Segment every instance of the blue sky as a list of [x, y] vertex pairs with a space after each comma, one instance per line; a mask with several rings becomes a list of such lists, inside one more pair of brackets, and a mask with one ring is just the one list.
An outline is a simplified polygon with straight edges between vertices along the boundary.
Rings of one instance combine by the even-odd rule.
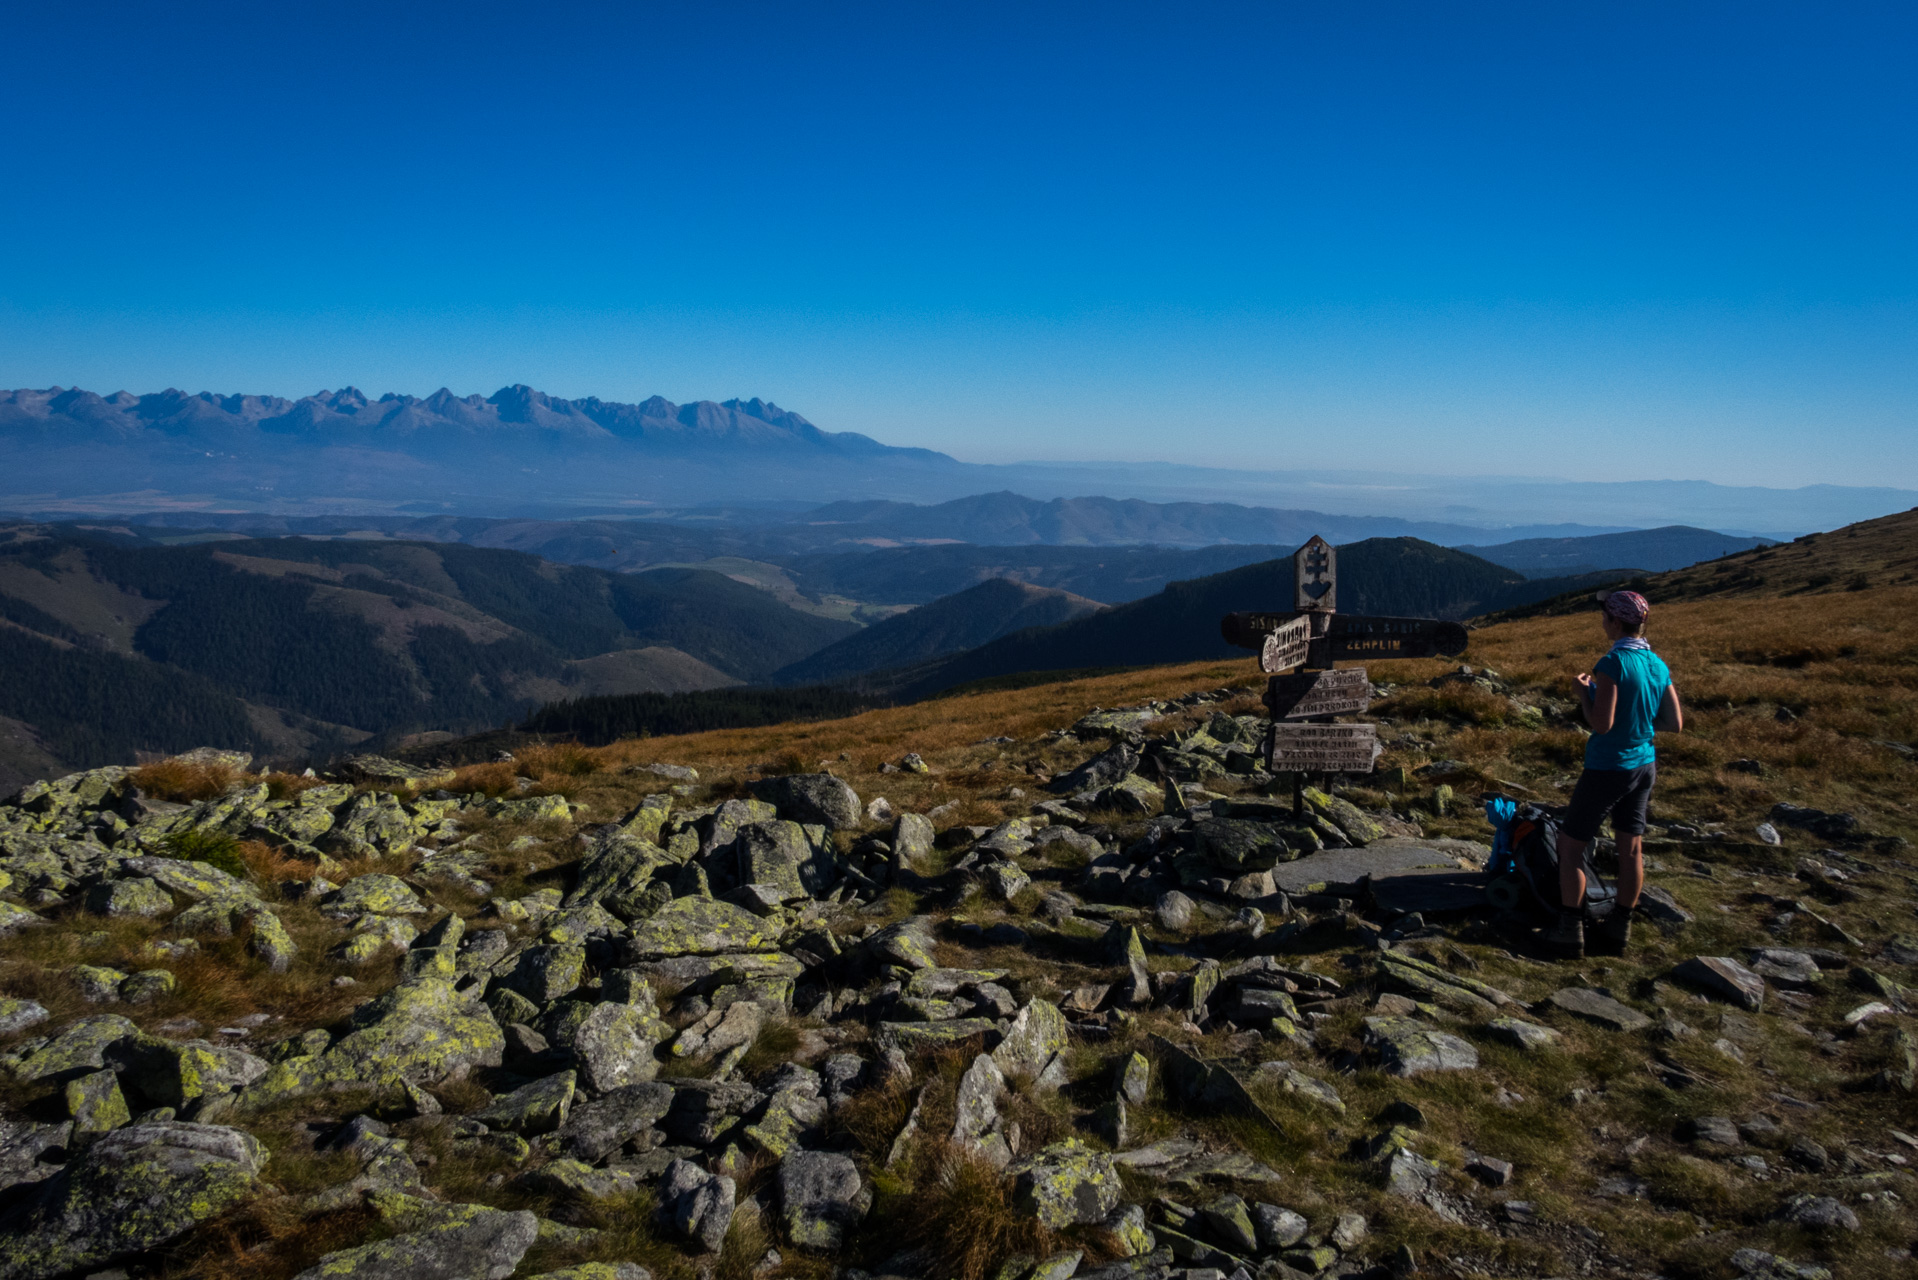
[[1918, 10], [1895, 4], [1326, 4], [1303, 5], [328, 5], [24, 6], [10, 14], [8, 73], [0, 82], [0, 385], [305, 393], [351, 383], [369, 392], [491, 391], [508, 382], [611, 399], [765, 396], [834, 428], [986, 461], [1101, 458], [1629, 479], [1918, 485], [1918, 254], [1912, 59]]

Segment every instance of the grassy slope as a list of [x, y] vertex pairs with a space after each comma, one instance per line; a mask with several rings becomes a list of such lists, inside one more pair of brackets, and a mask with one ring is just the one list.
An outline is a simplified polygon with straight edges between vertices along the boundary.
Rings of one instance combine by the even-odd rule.
[[[1911, 1102], [1846, 1087], [1887, 1063], [1884, 1030], [1817, 1042], [1786, 1027], [1841, 1028], [1843, 1012], [1866, 999], [1834, 976], [1803, 1010], [1772, 1001], [1737, 1061], [1711, 1046], [1720, 1035], [1745, 1036], [1715, 1005], [1665, 981], [1671, 965], [1693, 954], [1731, 955], [1750, 942], [1831, 945], [1802, 920], [1780, 939], [1764, 930], [1777, 898], [1812, 897], [1791, 866], [1818, 843], [1790, 829], [1782, 851], [1733, 845], [1681, 855], [1658, 848], [1654, 878], [1699, 917], [1673, 939], [1645, 930], [1631, 958], [1552, 967], [1513, 958], [1498, 940], [1459, 926], [1411, 950], [1534, 1002], [1565, 983], [1607, 987], [1638, 1006], [1678, 1017], [1700, 1033], [1677, 1041], [1605, 1032], [1543, 1012], [1565, 1035], [1560, 1051], [1530, 1056], [1499, 1046], [1468, 1020], [1450, 1027], [1479, 1046], [1479, 1070], [1403, 1081], [1364, 1068], [1347, 1075], [1273, 1041], [1256, 1046], [1254, 1057], [1295, 1059], [1335, 1081], [1349, 1108], [1338, 1118], [1291, 1095], [1262, 1094], [1282, 1133], [1236, 1121], [1177, 1118], [1155, 1098], [1132, 1116], [1146, 1139], [1185, 1130], [1234, 1141], [1282, 1171], [1280, 1186], [1242, 1188], [1301, 1211], [1321, 1233], [1344, 1211], [1370, 1217], [1374, 1259], [1403, 1242], [1451, 1274], [1729, 1276], [1729, 1253], [1747, 1245], [1823, 1262], [1849, 1278], [1906, 1274], [1884, 1251], [1913, 1239], [1907, 1210], [1858, 1202], [1860, 1188], [1911, 1190], [1909, 1177], [1883, 1161], [1885, 1122], [1909, 1119]], [[1661, 604], [1652, 631], [1693, 707], [1691, 733], [1667, 742], [1657, 813], [1749, 830], [1775, 799], [1852, 809], [1876, 832], [1914, 838], [1911, 762], [1872, 741], [1918, 735], [1918, 689], [1908, 628], [1918, 588], [1896, 585], [1834, 595]], [[953, 802], [949, 823], [986, 823], [1028, 811], [1042, 777], [1078, 763], [1092, 748], [1048, 737], [1088, 710], [1238, 683], [1247, 691], [1226, 709], [1251, 710], [1260, 677], [1247, 657], [1179, 665], [875, 711], [842, 720], [626, 741], [596, 750], [532, 749], [516, 763], [470, 767], [456, 787], [510, 790], [515, 772], [587, 806], [582, 823], [620, 814], [666, 781], [625, 768], [652, 760], [698, 765], [703, 784], [687, 805], [735, 794], [762, 770], [829, 766], [860, 791], [918, 811]], [[1371, 674], [1398, 687], [1376, 716], [1392, 745], [1385, 767], [1445, 757], [1548, 796], [1574, 769], [1580, 735], [1569, 727], [1512, 728], [1503, 696], [1426, 688], [1451, 663], [1376, 663]], [[155, 1005], [114, 1007], [144, 1025], [188, 1015], [219, 1026], [255, 1011], [285, 1016], [289, 1028], [330, 1020], [391, 979], [390, 964], [355, 971], [361, 986], [342, 994], [324, 950], [338, 934], [308, 905], [282, 908], [304, 951], [288, 976], [252, 977], [235, 941], [181, 967], [181, 993]], [[1348, 1147], [1384, 1127], [1373, 1118], [1395, 1100], [1421, 1109], [1419, 1150], [1456, 1170], [1469, 1148], [1515, 1162], [1514, 1183], [1501, 1192], [1450, 1182], [1480, 1222], [1500, 1222], [1501, 1200], [1531, 1202], [1537, 1226], [1456, 1227], [1386, 1194]], [[1549, 705], [1603, 648], [1593, 618], [1564, 616], [1513, 621], [1475, 631], [1466, 661], [1498, 670], [1527, 701]], [[157, 922], [115, 922], [103, 947], [100, 921], [80, 915], [8, 945], [0, 986], [47, 1001], [61, 1017], [92, 1011], [50, 968], [83, 960], [134, 967]], [[1860, 1166], [1807, 1178], [1771, 1150], [1764, 1182], [1723, 1161], [1698, 1160], [1676, 1134], [1687, 1117], [1761, 1113]], [[343, 1215], [328, 1228], [238, 1224], [261, 1247], [241, 1255], [227, 1235], [213, 1231], [177, 1251], [171, 1274], [277, 1280], [368, 1228]], [[942, 940], [943, 964], [1004, 968], [1022, 991], [1051, 996], [1115, 974], [1098, 959], [1097, 932], [1065, 928], [1046, 946], [976, 948]], [[1074, 1045], [1074, 1087], [1056, 1099], [1009, 1102], [1032, 1135], [1088, 1124], [1113, 1061], [1156, 1032], [1190, 1040], [1174, 1015], [1155, 1009], [1109, 1043]], [[872, 1268], [931, 1214], [953, 1212], [952, 1187], [916, 1163], [878, 1176], [882, 1196], [844, 1261]], [[565, 881], [578, 849], [564, 833], [482, 825], [473, 832], [502, 898]], [[1287, 949], [1285, 960], [1340, 976], [1357, 1000], [1317, 1029], [1322, 1056], [1353, 1048], [1373, 998], [1368, 944], [1332, 931]], [[1913, 930], [1911, 884], [1877, 855], [1855, 902], [1819, 902], [1819, 909], [1865, 940], [1866, 964], [1889, 935]], [[648, 1235], [644, 1209], [613, 1206], [591, 1220], [614, 1228], [592, 1256], [643, 1260], [661, 1278], [691, 1278], [697, 1260]], [[1770, 1221], [1783, 1197], [1798, 1190], [1843, 1194], [1868, 1222], [1863, 1233], [1817, 1238]], [[553, 1206], [486, 1182], [500, 1168], [459, 1150], [436, 1150], [425, 1179], [447, 1199]], [[276, 1153], [270, 1176], [299, 1192], [349, 1175], [309, 1153], [311, 1117], [300, 1113], [263, 1132]], [[878, 1094], [839, 1122], [844, 1141], [875, 1172], [911, 1096]], [[1429, 832], [1484, 837], [1484, 822], [1469, 805], [1442, 819], [1423, 808], [1428, 793], [1352, 790], [1352, 797], [1413, 812]], [[895, 889], [884, 912], [845, 923], [851, 931], [913, 910], [952, 911], [948, 897]], [[984, 924], [1005, 916], [1037, 928], [1036, 890], [1003, 911], [974, 896], [958, 908]], [[919, 1063], [935, 1120], [963, 1057]], [[1660, 1053], [1699, 1077], [1686, 1089], [1664, 1088], [1646, 1068]], [[1647, 1199], [1602, 1195], [1601, 1183], [1625, 1176], [1645, 1182]], [[746, 1275], [764, 1241], [728, 1251], [725, 1275]], [[879, 772], [907, 750], [927, 757], [930, 775]], [[792, 1249], [781, 1275], [823, 1276], [823, 1263]], [[1830, 654], [1804, 654], [1812, 627], [1829, 634]], [[262, 884], [312, 870], [261, 864]], [[457, 1085], [440, 1090], [449, 1109], [473, 1105]], [[1732, 758], [1759, 760], [1760, 776], [1725, 770]], [[1190, 961], [1155, 950], [1153, 968], [1184, 968]], [[1039, 870], [1042, 888], [1072, 875], [1063, 865]], [[1233, 1052], [1218, 1032], [1199, 1046], [1211, 1056]], [[783, 1040], [791, 1052], [819, 1030], [799, 1026]], [[1814, 1102], [1816, 1111], [1781, 1107], [1777, 1093]], [[843, 1048], [859, 1035], [849, 1023], [832, 1030]]]

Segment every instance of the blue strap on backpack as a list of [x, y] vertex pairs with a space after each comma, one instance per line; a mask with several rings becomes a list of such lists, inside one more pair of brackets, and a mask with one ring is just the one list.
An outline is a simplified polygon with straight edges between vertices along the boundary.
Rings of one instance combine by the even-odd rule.
[[1511, 840], [1511, 827], [1519, 809], [1516, 802], [1503, 796], [1494, 796], [1485, 802], [1485, 814], [1493, 829], [1492, 852], [1487, 864], [1490, 874], [1504, 874], [1516, 865]]

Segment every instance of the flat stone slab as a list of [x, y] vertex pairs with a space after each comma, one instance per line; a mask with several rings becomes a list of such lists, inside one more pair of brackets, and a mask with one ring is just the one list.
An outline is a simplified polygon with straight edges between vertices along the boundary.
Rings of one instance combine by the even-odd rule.
[[1275, 866], [1270, 872], [1277, 888], [1293, 894], [1317, 891], [1321, 886], [1351, 884], [1368, 876], [1373, 877], [1375, 892], [1381, 879], [1399, 873], [1424, 869], [1459, 871], [1466, 865], [1482, 866], [1490, 851], [1484, 846], [1469, 841], [1391, 837], [1357, 848], [1328, 850]]
[[1375, 876], [1371, 886], [1374, 899], [1381, 910], [1390, 913], [1420, 913], [1426, 916], [1464, 913], [1485, 905], [1485, 876], [1482, 871], [1446, 870], [1417, 868]]
[[1613, 1030], [1631, 1031], [1650, 1026], [1652, 1020], [1645, 1015], [1598, 991], [1586, 988], [1566, 988], [1553, 993], [1547, 999], [1557, 1008]]

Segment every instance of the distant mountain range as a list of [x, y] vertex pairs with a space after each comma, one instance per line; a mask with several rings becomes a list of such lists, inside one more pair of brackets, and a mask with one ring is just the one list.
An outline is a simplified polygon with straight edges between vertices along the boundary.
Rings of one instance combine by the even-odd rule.
[[[1825, 528], [1918, 505], [1918, 492], [1886, 488], [1739, 488], [1694, 481], [1572, 482], [1488, 476], [1414, 476], [1308, 467], [1290, 471], [1229, 470], [1168, 463], [1038, 462], [972, 465], [932, 450], [889, 446], [862, 434], [822, 430], [796, 413], [756, 398], [676, 404], [657, 396], [634, 404], [556, 397], [516, 384], [490, 395], [367, 396], [352, 388], [297, 398], [170, 391], [141, 395], [54, 388], [0, 393], [0, 510], [40, 517], [148, 512], [508, 516], [646, 515], [704, 504], [802, 509], [838, 502], [855, 504], [834, 514], [849, 526], [911, 524], [916, 538], [939, 537], [939, 517], [883, 508], [1010, 491], [1072, 502], [1087, 494], [1168, 504], [1232, 505], [1355, 520], [1342, 537], [1417, 536], [1442, 541], [1565, 535], [1677, 523], [1771, 536]], [[1169, 540], [1105, 528], [1109, 510], [1081, 507], [1032, 519], [1013, 511], [997, 541]], [[1222, 514], [1197, 522], [1172, 514], [1176, 545], [1295, 540], [1291, 528], [1256, 528], [1257, 518]], [[1455, 538], [1425, 524], [1472, 531]], [[1180, 431], [1204, 432], [1201, 420], [1180, 424]]]

